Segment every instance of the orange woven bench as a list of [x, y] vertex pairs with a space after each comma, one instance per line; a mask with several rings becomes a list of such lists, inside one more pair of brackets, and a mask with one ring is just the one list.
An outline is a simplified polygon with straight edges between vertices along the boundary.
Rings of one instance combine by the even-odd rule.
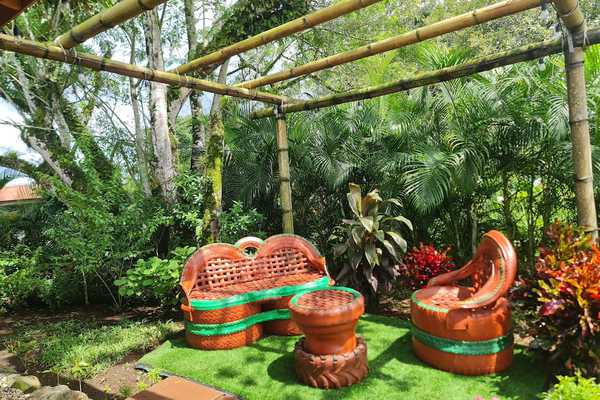
[[302, 237], [286, 234], [271, 237], [264, 241], [250, 237], [242, 239], [234, 245], [222, 243], [206, 245], [197, 250], [186, 262], [181, 276], [180, 285], [185, 296], [181, 306], [186, 322], [186, 340], [190, 346], [206, 350], [235, 348], [254, 343], [266, 333], [280, 335], [296, 335], [302, 333], [290, 319], [289, 300], [294, 294], [313, 289], [325, 289], [333, 283], [327, 271], [325, 260], [314, 246]]

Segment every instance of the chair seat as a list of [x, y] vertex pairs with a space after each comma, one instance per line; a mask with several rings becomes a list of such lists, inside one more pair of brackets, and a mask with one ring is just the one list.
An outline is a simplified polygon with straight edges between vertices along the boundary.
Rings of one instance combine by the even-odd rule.
[[467, 299], [472, 296], [473, 292], [472, 289], [460, 286], [434, 286], [432, 287], [428, 287], [415, 291], [412, 298], [413, 302], [417, 306], [427, 309], [431, 311], [446, 312], [455, 308], [462, 301]]

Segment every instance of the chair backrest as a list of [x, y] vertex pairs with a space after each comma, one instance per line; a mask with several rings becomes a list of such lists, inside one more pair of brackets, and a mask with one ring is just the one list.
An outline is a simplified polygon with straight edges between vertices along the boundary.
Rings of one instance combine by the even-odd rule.
[[[317, 272], [327, 275], [325, 260], [314, 246], [303, 238], [295, 235], [284, 234], [270, 237], [263, 242], [256, 238], [243, 238], [234, 245], [222, 243], [206, 245], [197, 250], [186, 262], [181, 278], [180, 283], [187, 295], [193, 290], [208, 291], [227, 287], [234, 284], [250, 282], [261, 279], [287, 276], [304, 273]], [[257, 249], [253, 255], [246, 252], [249, 248]]]
[[499, 231], [492, 230], [486, 233], [475, 254], [470, 262], [470, 269], [473, 273], [471, 277], [475, 291], [474, 295], [464, 302], [477, 306], [481, 306], [489, 304], [496, 301], [499, 297], [505, 296], [515, 280], [517, 271], [517, 260], [516, 253], [510, 241]]

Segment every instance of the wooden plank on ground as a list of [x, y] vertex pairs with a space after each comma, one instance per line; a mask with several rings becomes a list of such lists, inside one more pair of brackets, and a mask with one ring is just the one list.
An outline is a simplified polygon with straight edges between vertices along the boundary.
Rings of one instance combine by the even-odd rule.
[[203, 385], [180, 377], [172, 376], [159, 382], [148, 389], [131, 396], [127, 400], [192, 400], [238, 400], [236, 396], [224, 392], [209, 386]]

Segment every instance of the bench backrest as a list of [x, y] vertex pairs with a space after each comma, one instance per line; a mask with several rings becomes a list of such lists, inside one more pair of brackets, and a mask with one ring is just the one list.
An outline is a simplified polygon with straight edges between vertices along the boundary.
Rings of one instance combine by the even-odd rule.
[[[207, 291], [224, 288], [233, 284], [250, 282], [267, 278], [284, 277], [303, 273], [318, 272], [327, 276], [325, 260], [311, 243], [300, 236], [285, 234], [270, 237], [264, 241], [254, 238], [245, 238], [239, 241], [234, 245], [222, 243], [212, 244], [201, 247], [188, 259], [184, 267], [180, 283], [187, 295], [193, 290]], [[252, 256], [246, 252], [251, 248], [255, 248], [256, 252]]]

